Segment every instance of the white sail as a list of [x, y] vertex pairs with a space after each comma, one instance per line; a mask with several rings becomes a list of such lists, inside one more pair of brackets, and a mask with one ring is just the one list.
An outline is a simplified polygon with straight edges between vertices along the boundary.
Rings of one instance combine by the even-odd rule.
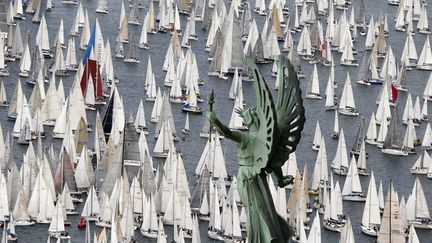
[[363, 209], [362, 223], [361, 223], [363, 227], [373, 228], [374, 225], [380, 225], [381, 221], [380, 216], [379, 201], [377, 192], [376, 187], [375, 180], [373, 172], [371, 172], [371, 175], [368, 188], [368, 191], [365, 204], [364, 211]]

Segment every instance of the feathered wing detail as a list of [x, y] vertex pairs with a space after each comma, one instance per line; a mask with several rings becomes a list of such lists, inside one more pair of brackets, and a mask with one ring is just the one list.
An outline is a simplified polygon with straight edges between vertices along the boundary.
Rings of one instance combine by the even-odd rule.
[[273, 168], [282, 166], [288, 159], [290, 153], [294, 151], [300, 140], [305, 121], [305, 109], [304, 109], [300, 86], [298, 78], [293, 66], [287, 58], [281, 55], [278, 60], [279, 68], [278, 75], [284, 75], [280, 79], [276, 111], [277, 117], [277, 131], [270, 156], [270, 163]]
[[254, 148], [254, 154], [255, 160], [254, 167], [255, 173], [260, 173], [263, 168], [267, 167], [269, 160], [269, 156], [271, 152], [273, 146], [276, 129], [277, 129], [276, 124], [277, 119], [276, 114], [276, 109], [272, 97], [270, 90], [264, 78], [261, 74], [255, 63], [250, 58], [246, 58], [245, 63], [252, 69], [254, 81], [254, 85], [256, 93], [256, 113], [258, 117], [259, 127], [258, 134], [255, 141]]

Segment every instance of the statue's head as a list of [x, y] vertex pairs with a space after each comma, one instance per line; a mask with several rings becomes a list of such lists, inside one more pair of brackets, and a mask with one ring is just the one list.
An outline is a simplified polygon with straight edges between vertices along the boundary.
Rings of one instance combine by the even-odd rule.
[[243, 119], [245, 125], [250, 128], [252, 124], [256, 123], [258, 121], [257, 118], [256, 107], [251, 107], [244, 110], [237, 110], [237, 111]]

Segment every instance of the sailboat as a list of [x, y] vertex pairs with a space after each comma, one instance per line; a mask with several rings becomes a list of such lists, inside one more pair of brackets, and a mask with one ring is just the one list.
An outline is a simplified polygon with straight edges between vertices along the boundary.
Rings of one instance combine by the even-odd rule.
[[416, 161], [414, 165], [412, 166], [410, 170], [412, 174], [417, 174], [426, 175], [428, 172], [429, 168], [431, 168], [432, 166], [432, 160], [426, 150], [424, 150]]
[[[224, 209], [225, 212], [223, 220], [224, 222], [224, 230], [223, 237], [225, 242], [230, 243], [238, 243], [242, 242], [243, 238], [241, 231], [240, 224], [240, 219], [237, 205], [235, 195], [233, 195], [228, 199], [226, 199], [231, 201]], [[284, 189], [280, 189], [283, 190], [284, 192]]]
[[350, 166], [348, 170], [347, 175], [344, 186], [342, 192], [342, 198], [343, 200], [354, 201], [365, 201], [366, 197], [362, 192], [357, 166], [357, 163], [354, 156], [352, 156]]
[[359, 114], [358, 110], [356, 109], [353, 92], [349, 73], [347, 73], [347, 74], [342, 95], [338, 109], [339, 113], [350, 116], [358, 116]]
[[363, 212], [362, 220], [361, 225], [361, 230], [364, 234], [374, 236], [378, 236], [379, 227], [381, 223], [380, 215], [379, 202], [378, 196], [376, 188], [375, 180], [373, 172], [371, 172], [371, 177], [369, 182], [368, 191], [366, 198], [365, 206]]
[[326, 97], [325, 106], [326, 110], [335, 110], [337, 107], [337, 102], [334, 100], [337, 98], [335, 94], [335, 87], [334, 82], [332, 79], [331, 75], [329, 75], [329, 78], [327, 84], [325, 93]]
[[63, 207], [63, 203], [60, 199], [59, 201], [58, 199], [54, 214], [51, 221], [48, 231], [50, 235], [51, 236], [62, 240], [71, 239], [71, 237], [65, 229], [65, 223], [63, 213], [64, 215]]
[[346, 41], [345, 47], [342, 54], [341, 59], [341, 65], [348, 66], [358, 66], [358, 62], [357, 61], [354, 57], [353, 54], [352, 41], [349, 37], [349, 35], [346, 35], [347, 40]]
[[390, 183], [390, 187], [387, 194], [384, 211], [381, 221], [381, 225], [379, 230], [378, 235], [377, 243], [386, 243], [390, 242], [395, 243], [405, 243], [405, 238], [401, 223], [401, 214], [397, 194], [394, 190], [392, 181]]
[[428, 207], [426, 198], [424, 193], [423, 188], [418, 178], [416, 178], [412, 191], [408, 199], [406, 204], [406, 208], [408, 224], [412, 226], [417, 228], [428, 229], [432, 229], [432, 221]]
[[25, 226], [34, 225], [36, 221], [31, 220], [27, 212], [27, 206], [26, 199], [24, 195], [24, 192], [21, 190], [18, 194], [13, 212], [14, 222], [15, 226]]
[[0, 84], [0, 105], [1, 107], [5, 107], [9, 106], [9, 101], [7, 100], [5, 87], [3, 81], [1, 81]]
[[418, 28], [419, 33], [424, 34], [431, 34], [431, 31], [429, 27], [429, 23], [426, 6], [424, 3], [421, 8], [421, 13], [420, 18], [417, 25], [417, 30]]
[[317, 69], [316, 64], [314, 64], [314, 68], [310, 79], [307, 86], [305, 98], [315, 99], [320, 99], [322, 98], [320, 94], [319, 85], [318, 73]]
[[394, 107], [392, 118], [382, 147], [382, 152], [387, 154], [403, 156], [407, 156], [408, 152], [404, 149], [403, 148], [403, 140], [400, 123], [398, 116], [397, 107]]
[[317, 120], [314, 136], [312, 147], [313, 150], [318, 151], [319, 151], [320, 147], [321, 139], [321, 131], [320, 127], [319, 120]]
[[220, 209], [219, 198], [218, 187], [213, 184], [211, 180], [210, 182], [211, 196], [210, 195], [211, 200], [210, 207], [210, 216], [208, 232], [208, 237], [214, 240], [218, 240], [223, 241], [222, 230], [221, 226], [222, 222], [222, 219]]
[[96, 221], [100, 210], [98, 199], [94, 186], [92, 186], [89, 191], [87, 199], [83, 209], [82, 212], [81, 216], [90, 221]]
[[[4, 48], [0, 48], [0, 76], [4, 77], [9, 76], [9, 72], [7, 68], [6, 69], [5, 61]], [[1, 36], [0, 39], [0, 46], [3, 47], [5, 46], [4, 41], [4, 36]]]
[[138, 55], [137, 44], [135, 41], [134, 35], [131, 35], [128, 46], [128, 49], [124, 57], [124, 59], [123, 61], [127, 63], [139, 63]]
[[182, 133], [187, 134], [190, 132], [189, 127], [189, 115], [187, 112], [186, 116], [185, 125], [183, 129], [181, 131]]
[[183, 106], [182, 111], [183, 111], [194, 114], [201, 114], [202, 112], [202, 111], [201, 107], [198, 106], [197, 101], [197, 95], [195, 89], [192, 85], [190, 85], [188, 91], [188, 93], [186, 99], [186, 104]]
[[416, 66], [418, 70], [432, 70], [432, 52], [430, 44], [429, 35], [427, 35], [426, 38], [423, 48], [420, 55]]
[[109, 12], [109, 10], [107, 4], [107, 0], [99, 0], [97, 4], [97, 7], [95, 11], [98, 13], [108, 14]]
[[349, 165], [348, 162], [348, 158], [346, 148], [345, 138], [344, 134], [343, 129], [341, 129], [337, 148], [336, 154], [331, 165], [333, 172], [340, 175], [347, 175]]
[[346, 222], [342, 210], [343, 209], [341, 192], [340, 191], [339, 182], [336, 182], [336, 185], [333, 186], [333, 178], [331, 178], [330, 191], [331, 196], [329, 201], [327, 196], [327, 199], [325, 203], [324, 224], [324, 228], [336, 232], [341, 232]]
[[151, 193], [148, 198], [146, 200], [144, 211], [143, 219], [140, 231], [145, 237], [152, 238], [158, 238], [159, 232], [158, 218], [156, 213], [156, 209], [154, 199], [154, 197]]
[[332, 139], [338, 139], [339, 137], [339, 126], [338, 113], [339, 112], [335, 111], [335, 116], [333, 130], [330, 136], [331, 136]]

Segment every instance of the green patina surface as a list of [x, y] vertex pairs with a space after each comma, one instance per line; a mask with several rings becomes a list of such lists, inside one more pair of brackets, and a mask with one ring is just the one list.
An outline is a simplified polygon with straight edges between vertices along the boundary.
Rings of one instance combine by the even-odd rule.
[[248, 242], [255, 243], [282, 242], [289, 242], [291, 235], [291, 229], [286, 220], [278, 215], [275, 208], [267, 180], [267, 174], [274, 173], [277, 179], [278, 186], [283, 187], [293, 182], [293, 176], [283, 176], [281, 167], [288, 159], [290, 153], [294, 152], [299, 142], [305, 121], [305, 117], [302, 97], [298, 79], [293, 67], [286, 57], [280, 56], [277, 62], [279, 69], [278, 75], [279, 87], [276, 106], [266, 82], [258, 68], [250, 58], [245, 60], [253, 72], [256, 95], [256, 106], [238, 112], [243, 117], [244, 123], [249, 129], [248, 133], [232, 130], [221, 123], [213, 110], [214, 100], [214, 95], [211, 91], [209, 98], [209, 109], [207, 117], [212, 125], [227, 138], [235, 142], [238, 148], [238, 188], [241, 200], [246, 209], [247, 219], [247, 234]]

